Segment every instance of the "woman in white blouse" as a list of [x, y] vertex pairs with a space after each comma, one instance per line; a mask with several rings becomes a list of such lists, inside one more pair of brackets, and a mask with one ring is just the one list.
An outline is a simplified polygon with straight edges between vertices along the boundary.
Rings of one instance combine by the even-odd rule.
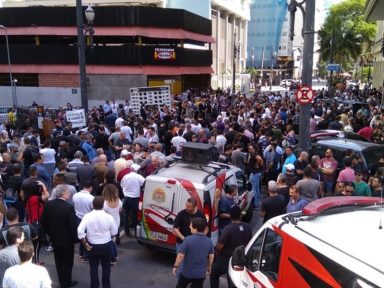
[[[120, 227], [120, 213], [122, 209], [122, 203], [120, 199], [119, 198], [119, 193], [117, 187], [113, 184], [106, 184], [104, 187], [102, 194], [104, 199], [104, 211], [112, 216], [114, 220], [117, 227]], [[110, 264], [115, 265], [117, 261], [117, 252], [116, 245], [117, 244], [113, 243], [112, 250], [112, 260]]]

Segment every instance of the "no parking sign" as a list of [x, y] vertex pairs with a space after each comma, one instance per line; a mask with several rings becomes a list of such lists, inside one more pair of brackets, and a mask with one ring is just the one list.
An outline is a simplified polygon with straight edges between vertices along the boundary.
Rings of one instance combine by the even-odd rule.
[[306, 105], [312, 103], [314, 99], [314, 92], [310, 87], [306, 86], [301, 86], [297, 91], [296, 96], [297, 102], [303, 105]]

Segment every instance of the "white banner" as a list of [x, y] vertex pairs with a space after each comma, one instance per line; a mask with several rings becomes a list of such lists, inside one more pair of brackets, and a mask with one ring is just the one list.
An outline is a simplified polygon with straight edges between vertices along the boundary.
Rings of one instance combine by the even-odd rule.
[[78, 110], [74, 110], [66, 111], [66, 116], [67, 122], [71, 122], [73, 128], [84, 127], [86, 126], [86, 120], [85, 116], [84, 109], [80, 109]]

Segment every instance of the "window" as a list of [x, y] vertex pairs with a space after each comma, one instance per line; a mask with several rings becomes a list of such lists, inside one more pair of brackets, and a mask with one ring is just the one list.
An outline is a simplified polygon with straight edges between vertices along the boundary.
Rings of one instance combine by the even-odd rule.
[[260, 271], [273, 281], [277, 281], [278, 277], [279, 266], [281, 253], [282, 243], [282, 239], [277, 233], [270, 229], [266, 229], [255, 241], [248, 251], [246, 258], [246, 268], [252, 272]]
[[244, 172], [239, 171], [235, 173], [237, 184], [238, 190], [238, 194], [241, 195], [246, 191], [246, 179], [243, 173]]

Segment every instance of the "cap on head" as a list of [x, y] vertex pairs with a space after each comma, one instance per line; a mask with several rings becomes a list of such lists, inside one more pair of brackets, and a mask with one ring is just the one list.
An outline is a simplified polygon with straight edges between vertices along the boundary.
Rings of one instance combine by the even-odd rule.
[[294, 164], [290, 163], [285, 166], [287, 170], [292, 171], [296, 168], [295, 167]]
[[120, 154], [120, 156], [127, 156], [131, 154], [127, 149], [123, 149]]

